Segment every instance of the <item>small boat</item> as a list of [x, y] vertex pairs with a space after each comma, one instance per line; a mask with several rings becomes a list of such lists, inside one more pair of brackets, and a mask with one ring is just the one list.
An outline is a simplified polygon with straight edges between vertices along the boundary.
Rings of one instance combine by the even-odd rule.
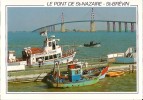
[[[60, 45], [58, 45], [58, 41], [60, 41], [60, 39], [56, 39], [55, 36], [52, 36], [48, 38], [48, 37], [46, 34], [46, 37], [43, 43], [43, 47], [25, 47], [22, 52], [22, 57], [19, 59], [16, 58], [16, 56], [14, 56], [15, 51], [9, 52], [8, 57], [8, 63], [11, 64], [17, 62], [25, 61], [26, 64], [24, 65], [33, 66], [39, 66], [39, 67], [43, 65], [52, 65], [54, 64], [54, 60], [58, 60], [57, 59], [61, 62], [59, 63], [67, 63], [73, 61], [74, 58], [76, 53], [74, 49], [75, 48], [72, 48], [68, 50], [64, 51]], [[47, 34], [47, 30], [44, 32], [41, 33]]]
[[88, 44], [84, 44], [85, 47], [93, 47], [101, 44], [99, 43], [95, 43], [92, 41]]
[[132, 47], [129, 47], [126, 51], [126, 52], [121, 53], [117, 53], [109, 54], [107, 55], [108, 59], [108, 62], [115, 63], [125, 63], [123, 64], [132, 63], [136, 63], [136, 48]]
[[110, 77], [117, 77], [123, 75], [124, 75], [124, 71], [111, 71], [113, 72], [108, 72], [106, 75]]
[[[96, 83], [102, 78], [104, 78], [104, 77], [108, 70], [108, 66], [104, 67], [102, 70], [97, 68], [86, 70], [86, 74], [84, 69], [84, 72], [81, 65], [80, 67], [78, 64], [69, 64], [67, 70], [67, 72], [65, 73], [60, 72], [60, 70], [59, 63], [56, 63], [53, 69], [49, 74], [48, 72], [46, 83], [47, 81], [48, 87], [62, 88], [77, 87], [83, 86], [92, 85]], [[57, 70], [54, 69], [57, 67]]]

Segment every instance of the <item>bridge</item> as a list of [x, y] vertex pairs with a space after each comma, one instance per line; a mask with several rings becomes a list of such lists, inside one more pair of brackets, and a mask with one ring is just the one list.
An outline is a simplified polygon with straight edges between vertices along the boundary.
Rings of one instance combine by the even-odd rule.
[[61, 32], [65, 32], [65, 24], [72, 23], [79, 23], [90, 22], [90, 32], [96, 32], [95, 22], [97, 22], [108, 23], [106, 24], [107, 26], [107, 31], [109, 32], [111, 31], [110, 26], [112, 23], [112, 29], [114, 33], [116, 30], [116, 24], [118, 24], [118, 31], [121, 32], [122, 30], [122, 24], [124, 24], [124, 28], [126, 33], [128, 30], [128, 25], [130, 25], [130, 31], [133, 32], [135, 31], [135, 26], [136, 22], [134, 21], [128, 21], [114, 20], [95, 20], [94, 18], [94, 14], [93, 9], [92, 7], [91, 18], [90, 20], [82, 20], [70, 21], [66, 21], [65, 23], [64, 18], [64, 16], [62, 12], [61, 22], [59, 23], [57, 23], [49, 25], [39, 28], [33, 31], [35, 31], [42, 32], [46, 30], [48, 30], [50, 32], [54, 32], [56, 30], [55, 26], [60, 25], [61, 25]]

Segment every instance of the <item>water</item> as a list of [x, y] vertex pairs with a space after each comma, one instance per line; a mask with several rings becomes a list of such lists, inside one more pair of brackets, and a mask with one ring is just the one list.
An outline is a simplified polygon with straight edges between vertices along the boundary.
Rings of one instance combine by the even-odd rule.
[[[76, 47], [77, 55], [76, 53], [76, 58], [81, 59], [85, 59], [85, 58], [89, 59], [97, 57], [106, 57], [107, 55], [108, 54], [118, 52], [124, 52], [126, 51], [128, 47], [136, 47], [136, 33], [134, 32], [97, 32], [93, 33], [87, 32], [67, 32], [65, 33], [50, 33], [47, 35], [53, 35], [57, 36], [55, 37], [60, 39], [59, 45], [61, 45], [65, 48], [69, 48], [74, 45]], [[49, 89], [46, 84], [42, 83], [43, 82], [30, 83], [10, 84], [8, 84], [8, 91], [15, 92], [55, 92], [61, 91], [64, 92], [69, 92], [73, 91], [82, 92], [90, 91], [97, 92], [118, 92], [122, 91], [123, 92], [132, 91], [136, 92], [136, 75], [135, 73], [133, 74], [127, 74], [124, 76], [115, 78], [111, 78], [107, 77], [96, 84], [91, 86], [63, 89]], [[15, 50], [16, 52], [16, 56], [20, 57], [21, 55], [21, 51], [22, 51], [24, 47], [42, 47], [44, 37], [41, 37], [38, 33], [28, 32], [9, 32], [8, 35], [8, 50]], [[88, 43], [91, 41], [101, 42], [101, 45], [96, 47], [84, 47], [83, 45], [84, 43]]]
[[[135, 47], [136, 45], [136, 36], [135, 32], [98, 32], [94, 33], [86, 32], [68, 32], [64, 33], [49, 33], [49, 37], [51, 35], [55, 35], [57, 39], [58, 37], [60, 40], [59, 44], [63, 46], [65, 48], [69, 48], [74, 45], [75, 46], [77, 47], [77, 53], [76, 58], [83, 59], [81, 58], [85, 58], [98, 57], [105, 56], [110, 53], [120, 52], [124, 52], [126, 51], [128, 47]], [[38, 33], [26, 32], [9, 32], [8, 37], [8, 49], [11, 50], [15, 50], [16, 52], [16, 56], [20, 57], [21, 55], [21, 51], [22, 51], [24, 47], [42, 47], [43, 43], [43, 39], [46, 37], [41, 37]], [[90, 43], [88, 42], [93, 41], [100, 42], [101, 44], [100, 46], [94, 47], [93, 48], [83, 47], [84, 43]]]

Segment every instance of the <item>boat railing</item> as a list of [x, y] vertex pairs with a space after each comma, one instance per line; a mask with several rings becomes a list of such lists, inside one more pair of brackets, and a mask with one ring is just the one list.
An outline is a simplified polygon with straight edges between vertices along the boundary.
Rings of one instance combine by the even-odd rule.
[[96, 57], [94, 58], [89, 58], [91, 59], [88, 58], [84, 59], [80, 59], [81, 62], [88, 63], [88, 66], [95, 66], [95, 67], [107, 65], [107, 57]]
[[125, 55], [125, 53], [115, 53], [111, 54], [108, 54], [107, 57], [110, 58], [120, 57], [124, 57]]
[[107, 57], [96, 57], [92, 58], [83, 58], [79, 59], [82, 61], [86, 61], [91, 62], [89, 61], [94, 62], [92, 61], [96, 62], [100, 62], [108, 60], [107, 59]]
[[68, 49], [67, 51], [63, 51], [63, 57], [69, 56], [73, 54], [75, 51], [74, 49]]
[[[36, 56], [39, 56], [43, 54], [46, 54], [46, 52], [41, 52], [43, 53], [36, 53]], [[35, 56], [35, 54], [32, 55]]]
[[133, 57], [133, 54], [136, 53], [136, 49], [132, 47], [130, 47], [130, 49], [129, 47], [125, 53], [125, 56], [128, 57]]

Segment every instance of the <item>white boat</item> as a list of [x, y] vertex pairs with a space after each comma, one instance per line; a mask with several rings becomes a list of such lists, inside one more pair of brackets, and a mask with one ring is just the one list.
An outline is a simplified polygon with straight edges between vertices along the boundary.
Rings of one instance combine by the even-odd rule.
[[[46, 38], [44, 41], [43, 46], [42, 48], [28, 47], [24, 48], [24, 50], [22, 52], [22, 61], [26, 61], [28, 66], [32, 65], [33, 66], [49, 65], [54, 64], [54, 61], [58, 59], [60, 62], [61, 63], [67, 63], [73, 61], [74, 58], [76, 53], [74, 49], [70, 49], [64, 52], [65, 51], [63, 51], [61, 46], [56, 43], [59, 41], [60, 41], [60, 39], [56, 39], [55, 36], [51, 36], [49, 39], [47, 35]], [[13, 55], [12, 57], [10, 53], [9, 56], [9, 57], [8, 61], [12, 61], [10, 59], [12, 58], [10, 57], [14, 58]]]
[[18, 60], [15, 55], [15, 51], [9, 51], [8, 54], [8, 62], [7, 71], [16, 71], [25, 70], [26, 61], [21, 61], [23, 60], [19, 61]]
[[136, 48], [132, 47], [130, 47], [125, 51], [127, 52], [121, 53], [117, 53], [109, 54], [107, 55], [108, 59], [108, 62], [121, 63], [135, 63], [136, 61]]

